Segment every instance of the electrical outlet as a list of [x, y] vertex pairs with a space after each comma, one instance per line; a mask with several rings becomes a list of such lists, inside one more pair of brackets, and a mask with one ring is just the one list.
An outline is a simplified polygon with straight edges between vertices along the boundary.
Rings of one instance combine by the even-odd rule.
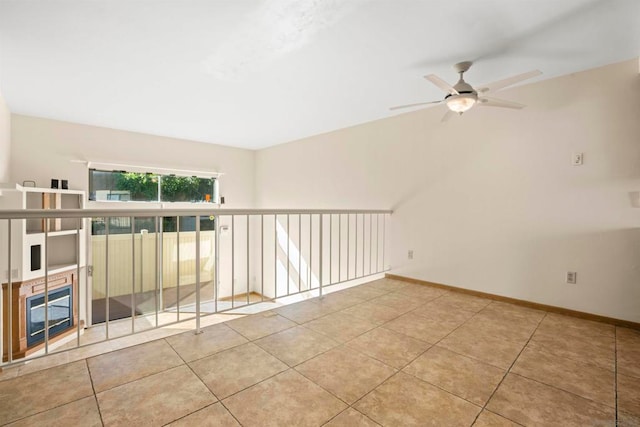
[[573, 153], [572, 156], [572, 165], [577, 166], [584, 164], [583, 163], [583, 153]]
[[413, 250], [409, 250], [408, 253], [408, 259], [411, 260], [412, 260], [414, 256], [414, 252]]
[[571, 284], [576, 284], [577, 282], [577, 272], [567, 272], [566, 275], [566, 283]]

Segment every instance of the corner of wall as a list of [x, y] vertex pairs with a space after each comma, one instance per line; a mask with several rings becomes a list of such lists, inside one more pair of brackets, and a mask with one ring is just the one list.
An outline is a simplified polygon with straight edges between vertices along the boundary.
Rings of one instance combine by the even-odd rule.
[[11, 145], [11, 113], [1, 93], [0, 94], [0, 182], [8, 182], [10, 178], [10, 167]]
[[253, 208], [260, 208], [259, 203], [259, 186], [258, 169], [257, 171], [258, 165], [258, 154], [261, 149], [252, 150], [252, 163], [253, 177], [252, 200], [252, 204]]

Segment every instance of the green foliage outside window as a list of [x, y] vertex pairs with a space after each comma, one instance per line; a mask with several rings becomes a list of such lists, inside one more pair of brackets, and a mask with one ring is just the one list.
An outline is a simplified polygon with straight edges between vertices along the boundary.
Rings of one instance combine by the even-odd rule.
[[175, 202], [184, 201], [191, 202], [198, 201], [205, 201], [207, 193], [211, 199], [212, 195], [212, 179], [208, 178], [190, 177], [167, 175], [162, 177], [161, 188], [161, 200]]
[[90, 170], [89, 178], [90, 188], [90, 200], [148, 201], [175, 202], [213, 202], [217, 199], [214, 193], [215, 178], [206, 178], [191, 176], [161, 175], [150, 173], [143, 173], [120, 171], [110, 171]]
[[115, 176], [115, 189], [121, 191], [128, 191], [130, 194], [130, 200], [140, 201], [157, 200], [158, 198], [158, 176], [153, 174], [125, 172], [123, 173], [117, 173]]

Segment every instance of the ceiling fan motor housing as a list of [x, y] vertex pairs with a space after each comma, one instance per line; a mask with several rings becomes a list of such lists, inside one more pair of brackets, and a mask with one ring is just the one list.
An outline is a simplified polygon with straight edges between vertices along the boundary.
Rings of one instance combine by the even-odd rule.
[[446, 95], [445, 100], [448, 107], [451, 111], [461, 114], [470, 109], [475, 104], [478, 99], [477, 92], [467, 83], [463, 79], [461, 74], [460, 79], [453, 88], [459, 93], [457, 94], [454, 93]]

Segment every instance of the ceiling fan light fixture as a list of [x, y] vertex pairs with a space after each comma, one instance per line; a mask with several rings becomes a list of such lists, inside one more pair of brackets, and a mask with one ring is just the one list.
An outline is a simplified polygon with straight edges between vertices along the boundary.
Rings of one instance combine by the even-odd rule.
[[472, 108], [475, 104], [477, 100], [477, 95], [474, 93], [462, 93], [458, 95], [453, 94], [447, 97], [446, 100], [447, 107], [452, 111], [461, 114], [467, 111]]

